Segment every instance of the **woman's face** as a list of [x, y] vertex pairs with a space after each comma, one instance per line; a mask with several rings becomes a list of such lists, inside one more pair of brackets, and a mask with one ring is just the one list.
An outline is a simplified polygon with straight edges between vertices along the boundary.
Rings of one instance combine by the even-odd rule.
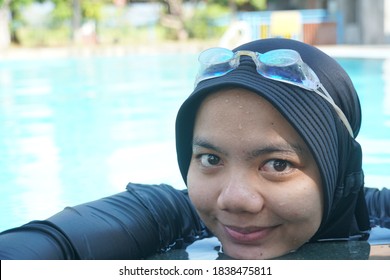
[[320, 175], [316, 164], [307, 146], [294, 129], [271, 104], [264, 99], [249, 91], [241, 89], [221, 90], [207, 97], [200, 107], [195, 122], [193, 144], [193, 153], [187, 179], [189, 194], [201, 218], [209, 229], [218, 237], [222, 244], [224, 253], [236, 259], [268, 259], [283, 255], [301, 246], [311, 238], [320, 226], [323, 210], [323, 202]]

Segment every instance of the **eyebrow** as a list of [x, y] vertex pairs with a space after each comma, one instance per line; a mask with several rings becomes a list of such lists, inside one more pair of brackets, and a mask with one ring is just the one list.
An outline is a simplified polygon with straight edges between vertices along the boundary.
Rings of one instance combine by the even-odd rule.
[[[252, 159], [260, 156], [266, 154], [276, 153], [295, 154], [299, 156], [299, 157], [303, 157], [307, 150], [297, 143], [275, 143], [277, 144], [271, 143], [273, 144], [266, 144], [255, 149], [247, 153], [247, 159]], [[215, 145], [211, 143], [205, 139], [197, 137], [194, 137], [192, 144], [193, 148], [194, 149], [198, 147], [212, 150], [225, 155], [229, 153], [222, 148]]]
[[250, 152], [248, 158], [250, 159], [258, 157], [265, 154], [277, 153], [290, 154], [295, 154], [299, 156], [297, 157], [301, 157], [304, 155], [304, 151], [300, 145], [296, 144], [283, 143], [280, 143], [276, 144], [266, 145], [263, 147], [261, 147]]
[[216, 146], [208, 141], [204, 139], [196, 137], [195, 136], [192, 142], [193, 149], [197, 147], [203, 148], [215, 151], [222, 154], [227, 155], [229, 154], [221, 148]]

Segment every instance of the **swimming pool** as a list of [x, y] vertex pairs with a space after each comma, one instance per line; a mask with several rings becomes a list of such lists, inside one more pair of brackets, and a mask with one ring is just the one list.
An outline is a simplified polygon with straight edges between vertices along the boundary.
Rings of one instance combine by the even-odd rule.
[[[197, 66], [195, 54], [106, 56], [35, 59], [16, 59], [0, 61], [0, 181], [2, 186], [0, 200], [0, 231], [22, 224], [34, 219], [44, 219], [70, 205], [75, 205], [123, 191], [128, 182], [155, 183], [166, 183], [178, 188], [184, 187], [176, 162], [174, 139], [174, 123], [178, 107], [191, 91]], [[390, 82], [383, 79], [390, 76], [390, 60], [370, 59], [339, 59], [352, 78], [361, 98], [363, 111], [363, 122], [359, 140], [363, 147], [366, 185], [376, 187], [390, 187]]]

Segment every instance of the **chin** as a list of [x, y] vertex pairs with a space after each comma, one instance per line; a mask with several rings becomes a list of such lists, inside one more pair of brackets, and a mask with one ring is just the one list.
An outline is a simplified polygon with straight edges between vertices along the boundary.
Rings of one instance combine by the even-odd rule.
[[224, 247], [222, 243], [223, 252], [228, 256], [235, 259], [250, 260], [258, 260], [271, 259], [279, 257], [287, 254], [297, 249], [298, 248], [282, 249], [274, 248], [270, 249], [264, 248], [257, 246], [256, 247], [247, 245], [241, 246], [230, 246], [225, 246]]

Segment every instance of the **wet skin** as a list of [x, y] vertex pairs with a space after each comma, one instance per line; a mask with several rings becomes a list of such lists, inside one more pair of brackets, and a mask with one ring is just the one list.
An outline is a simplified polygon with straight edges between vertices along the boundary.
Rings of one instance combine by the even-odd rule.
[[273, 106], [260, 96], [243, 89], [226, 89], [209, 95], [203, 102], [197, 114], [194, 130], [193, 153], [187, 179], [190, 197], [205, 225], [220, 239], [225, 254], [238, 259], [268, 259], [283, 255], [301, 246], [313, 236], [320, 226], [323, 210], [323, 203], [320, 175], [316, 164], [305, 143], [292, 127]]

